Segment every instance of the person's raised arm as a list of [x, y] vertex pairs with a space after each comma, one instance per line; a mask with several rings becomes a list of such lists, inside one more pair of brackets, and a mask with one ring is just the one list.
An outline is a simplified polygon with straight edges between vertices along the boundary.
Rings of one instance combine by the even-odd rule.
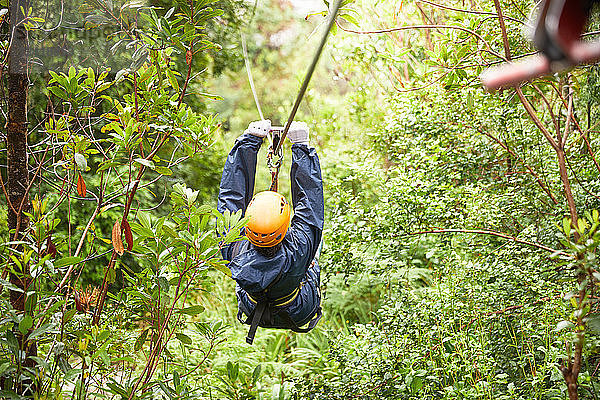
[[292, 196], [292, 204], [294, 208], [294, 215], [291, 222], [290, 230], [297, 249], [296, 259], [306, 268], [315, 256], [321, 240], [324, 222], [324, 205], [323, 186], [319, 160], [315, 149], [308, 146], [309, 138], [308, 126], [304, 123], [293, 122], [287, 135], [292, 143], [292, 163], [290, 175]]
[[[225, 211], [236, 212], [241, 209], [244, 213], [253, 196], [255, 177], [257, 159], [257, 155], [264, 138], [271, 129], [271, 124], [270, 120], [254, 121], [249, 124], [248, 128], [236, 141], [226, 160], [222, 175], [219, 191], [217, 210], [223, 214]], [[222, 250], [223, 255], [226, 259], [230, 259], [230, 245]]]
[[272, 123], [268, 120], [251, 122], [247, 130], [237, 139], [235, 144], [229, 154], [224, 167], [221, 180], [217, 207], [218, 211], [222, 213], [227, 210], [234, 212], [242, 209], [244, 213], [246, 208], [253, 196], [257, 156], [259, 150], [264, 138], [270, 130]]

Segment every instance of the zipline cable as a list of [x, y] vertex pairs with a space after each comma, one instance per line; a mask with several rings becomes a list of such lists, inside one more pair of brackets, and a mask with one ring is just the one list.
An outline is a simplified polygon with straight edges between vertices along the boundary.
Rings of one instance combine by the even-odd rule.
[[242, 31], [240, 30], [241, 39], [242, 43], [242, 50], [249, 82], [254, 99], [261, 120], [264, 120], [264, 118], [255, 88], [253, 78], [251, 71], [250, 60], [249, 62], [245, 37]]
[[280, 149], [287, 135], [290, 126], [300, 105], [301, 100], [302, 100], [317, 64], [332, 27], [335, 22], [337, 14], [341, 6], [342, 0], [337, 0], [333, 8], [325, 31], [322, 38], [319, 46], [313, 58], [296, 99], [296, 100], [281, 136], [274, 151], [275, 154], [279, 154]]

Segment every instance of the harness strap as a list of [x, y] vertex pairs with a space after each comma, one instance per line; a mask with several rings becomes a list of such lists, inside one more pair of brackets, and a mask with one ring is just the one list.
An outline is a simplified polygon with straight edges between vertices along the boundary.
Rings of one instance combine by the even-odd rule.
[[[290, 294], [269, 302], [271, 306], [279, 307], [284, 306], [292, 302], [299, 294], [301, 286], [300, 286], [290, 293]], [[255, 304], [258, 304], [261, 300], [257, 298], [252, 296], [250, 293], [246, 292], [248, 296], [250, 301]]]
[[[283, 157], [282, 149], [275, 151], [279, 144], [281, 139], [279, 133], [273, 133], [272, 138], [272, 144], [269, 149], [267, 156], [267, 165], [271, 173], [271, 180], [270, 191], [278, 192], [278, 176]], [[272, 160], [276, 157], [276, 161]]]
[[267, 302], [262, 301], [257, 304], [254, 310], [252, 315], [248, 318], [248, 322], [252, 317], [252, 319], [246, 340], [247, 343], [251, 345], [252, 344], [258, 327], [267, 306]]
[[[246, 340], [248, 344], [252, 344], [258, 327], [266, 311], [269, 313], [271, 320], [272, 316], [269, 311], [269, 302], [263, 301], [257, 303], [255, 308], [244, 322], [241, 318], [241, 312], [238, 312], [238, 318], [242, 323], [251, 325], [250, 326]], [[276, 314], [283, 318], [288, 325], [286, 328], [298, 333], [309, 333], [317, 324], [322, 316], [322, 310], [319, 304], [315, 313], [309, 322], [306, 328], [299, 327], [286, 311], [281, 310]]]
[[276, 192], [278, 191], [278, 179], [279, 169], [278, 167], [271, 170], [271, 182], [270, 189], [268, 190]]
[[279, 314], [286, 320], [289, 325], [289, 329], [295, 332], [300, 333], [307, 333], [313, 329], [316, 325], [322, 316], [322, 310], [319, 304], [314, 315], [306, 328], [302, 328], [297, 325], [289, 315], [286, 311]]

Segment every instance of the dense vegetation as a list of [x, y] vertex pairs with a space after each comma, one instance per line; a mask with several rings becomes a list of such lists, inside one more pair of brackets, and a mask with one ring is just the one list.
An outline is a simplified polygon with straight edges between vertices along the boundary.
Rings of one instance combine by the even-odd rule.
[[[325, 3], [311, 15], [298, 14], [288, 2], [274, 0], [249, 3], [230, 0], [126, 2], [97, 0], [78, 5], [24, 7], [30, 42], [27, 127], [28, 175], [25, 200], [19, 205], [3, 197], [2, 291], [0, 295], [0, 394], [3, 398], [72, 399], [200, 398], [205, 399], [598, 399], [600, 328], [597, 302], [600, 187], [598, 112], [600, 68], [587, 66], [535, 80], [518, 88], [487, 94], [477, 78], [485, 68], [534, 51], [523, 35], [533, 1], [443, 2], [345, 1], [336, 28], [296, 119], [308, 122], [324, 175], [327, 219], [321, 256], [324, 318], [310, 334], [260, 329], [253, 347], [244, 342], [247, 327], [237, 323], [234, 287], [218, 248], [239, 239], [241, 215], [221, 215], [214, 209], [222, 165], [235, 137], [258, 116], [247, 81], [239, 38], [244, 34], [263, 112], [277, 124], [284, 123], [327, 14]], [[6, 58], [11, 42], [8, 3], [2, 0], [2, 113], [10, 123], [10, 68]], [[11, 188], [5, 165], [10, 163], [9, 140], [2, 150], [2, 185]], [[262, 151], [256, 190], [266, 189], [269, 180]], [[281, 172], [281, 191], [290, 195], [285, 171]], [[59, 38], [74, 35], [68, 46]]]

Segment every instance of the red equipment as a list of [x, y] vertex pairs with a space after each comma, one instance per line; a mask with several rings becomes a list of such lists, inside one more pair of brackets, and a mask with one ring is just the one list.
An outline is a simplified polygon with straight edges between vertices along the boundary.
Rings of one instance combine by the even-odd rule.
[[600, 41], [588, 42], [581, 40], [581, 36], [590, 16], [591, 5], [599, 0], [544, 0], [541, 5], [532, 39], [540, 53], [517, 62], [511, 62], [495, 67], [489, 68], [481, 74], [480, 78], [484, 86], [489, 90], [519, 85], [523, 82], [545, 75], [567, 69], [576, 65], [591, 63], [600, 59]]

